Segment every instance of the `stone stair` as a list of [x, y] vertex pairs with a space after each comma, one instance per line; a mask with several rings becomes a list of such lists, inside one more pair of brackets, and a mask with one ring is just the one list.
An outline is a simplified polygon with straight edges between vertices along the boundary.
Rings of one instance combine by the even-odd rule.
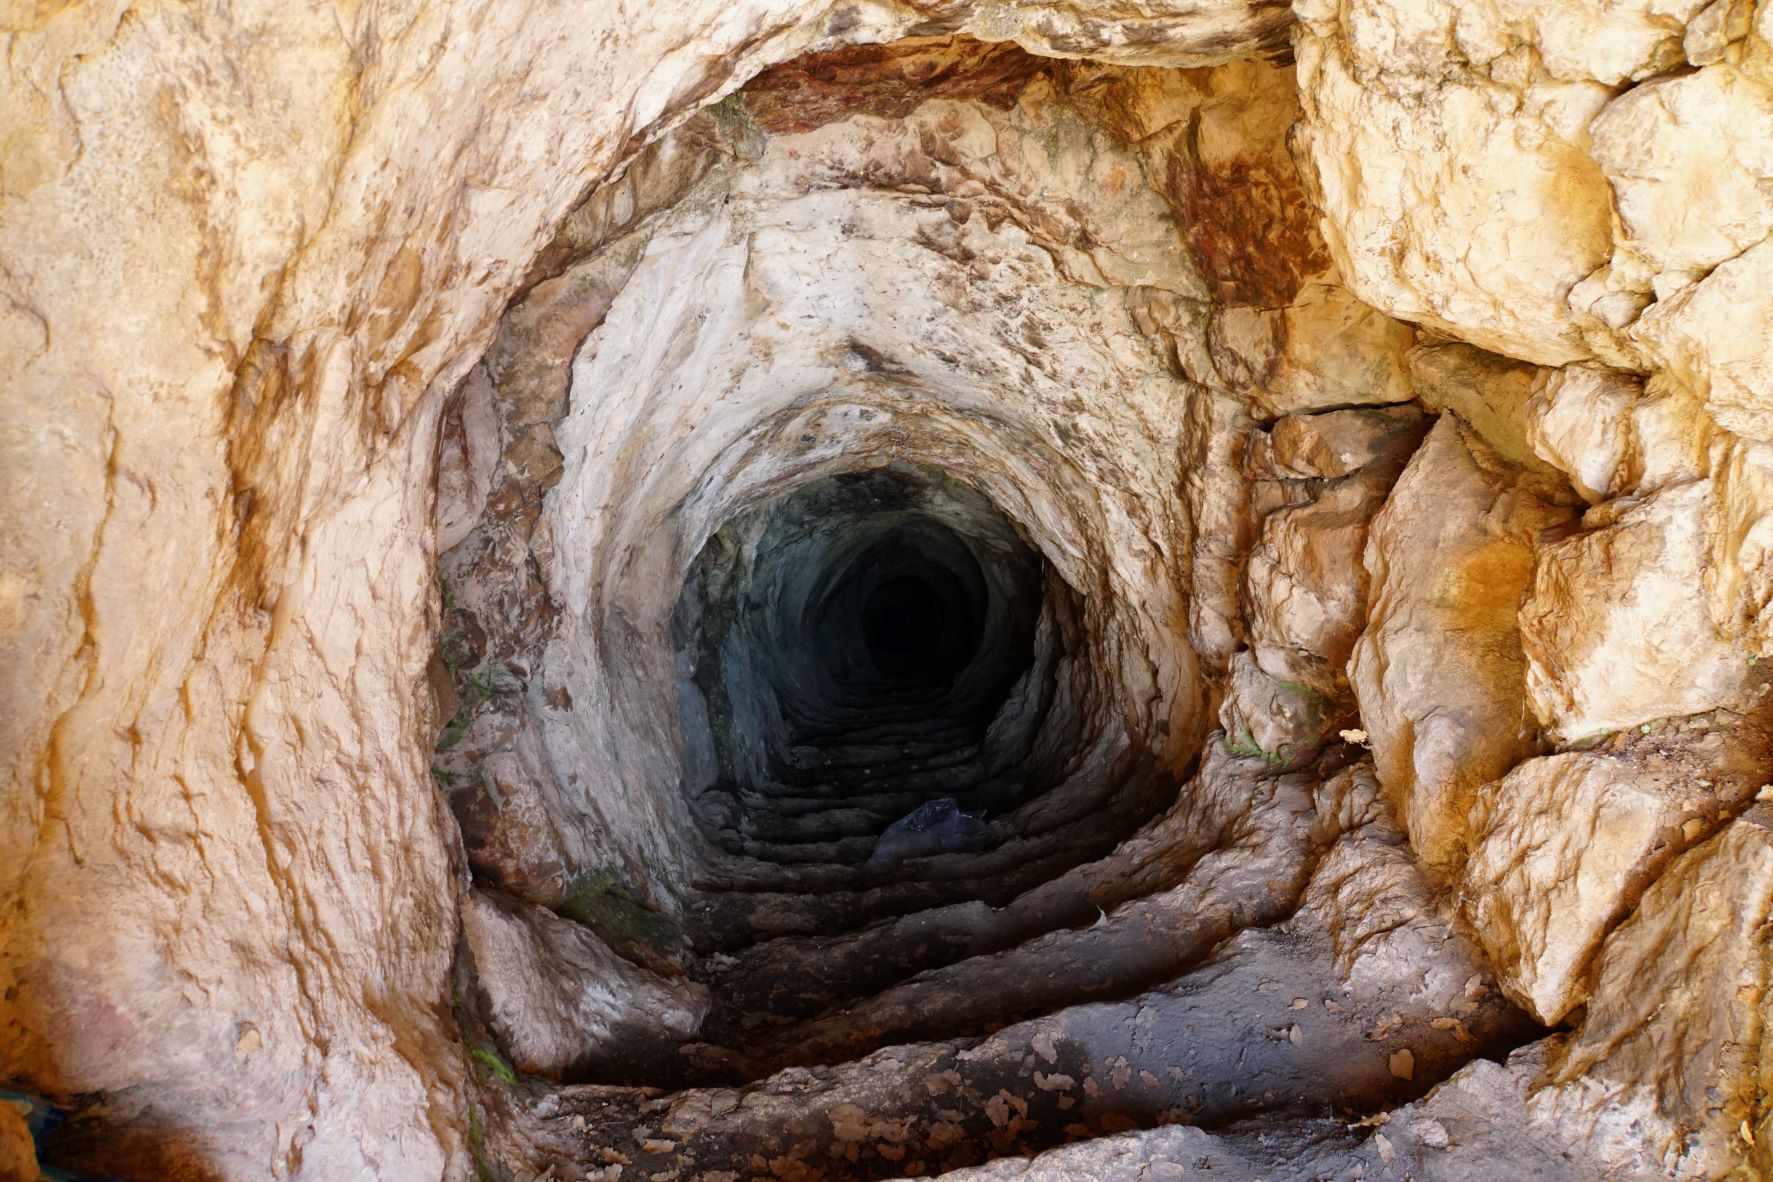
[[[1308, 769], [1286, 772], [1228, 754], [1215, 738], [1198, 772], [1156, 817], [1092, 857], [1073, 841], [1059, 858], [1006, 877], [1004, 892], [983, 892], [984, 873], [932, 879], [926, 866], [900, 867], [897, 881], [842, 891], [815, 874], [791, 892], [803, 864], [777, 862], [782, 891], [708, 891], [692, 915], [697, 977], [709, 986], [714, 1005], [694, 1039], [644, 1065], [644, 1082], [496, 1085], [512, 1158], [550, 1164], [559, 1178], [832, 1180], [924, 1176], [1083, 1150], [1112, 1163], [1142, 1160], [1139, 1138], [1203, 1138], [1204, 1156], [1274, 1167], [1286, 1156], [1265, 1150], [1278, 1126], [1312, 1147], [1313, 1161], [1358, 1160], [1368, 1136], [1360, 1120], [1413, 1101], [1475, 1059], [1504, 1057], [1538, 1029], [1495, 991], [1475, 950], [1438, 915], [1430, 889], [1380, 808], [1370, 766], [1355, 748], [1337, 747]], [[734, 940], [735, 899], [750, 904], [751, 939]], [[760, 923], [764, 898], [797, 917]], [[1266, 1133], [1246, 1144], [1239, 1127], [1260, 1116]], [[990, 864], [994, 851], [941, 856]], [[1052, 1177], [1096, 1177], [1079, 1163]]]

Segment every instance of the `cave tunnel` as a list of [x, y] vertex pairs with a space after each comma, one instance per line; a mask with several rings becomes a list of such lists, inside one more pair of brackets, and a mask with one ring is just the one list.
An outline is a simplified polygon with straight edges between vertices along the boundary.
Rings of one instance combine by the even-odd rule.
[[1768, 3], [1451, 7], [1258, 3], [798, 5], [746, 0], [706, 14], [664, 2], [642, 14], [418, 3], [405, 15], [42, 12], [13, 32], [17, 95], [0, 190], [0, 348], [15, 356], [0, 564], [10, 780], [0, 862], [0, 1182], [41, 1177], [582, 1182], [893, 1179], [1730, 1179], [1768, 1176], [1773, 792], [1767, 785], [1773, 389], [1763, 357], [1773, 284]]

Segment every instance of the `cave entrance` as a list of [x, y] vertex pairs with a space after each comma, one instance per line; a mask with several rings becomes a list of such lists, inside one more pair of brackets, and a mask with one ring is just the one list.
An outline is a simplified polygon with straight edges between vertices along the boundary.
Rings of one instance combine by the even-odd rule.
[[[714, 793], [730, 805], [704, 828], [729, 849], [736, 834], [751, 855], [794, 861], [794, 846], [842, 844], [842, 862], [866, 862], [883, 832], [921, 807], [950, 798], [975, 819], [1012, 807], [1038, 773], [1010, 736], [1029, 733], [1010, 717], [1039, 698], [1011, 692], [1036, 664], [1036, 632], [1045, 594], [1045, 563], [989, 498], [942, 470], [902, 463], [818, 479], [736, 517], [707, 542], [686, 581], [677, 615], [688, 789], [693, 796]], [[968, 825], [976, 849], [982, 822]]]

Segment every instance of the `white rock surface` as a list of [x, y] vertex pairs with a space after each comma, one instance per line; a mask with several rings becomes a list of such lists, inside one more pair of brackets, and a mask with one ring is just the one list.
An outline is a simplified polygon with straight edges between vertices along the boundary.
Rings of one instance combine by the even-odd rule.
[[[1768, 198], [1773, 5], [1695, 0], [1299, 1], [1295, 72], [1282, 65], [1290, 13], [1252, 0], [1087, 4], [484, 4], [312, 9], [247, 2], [214, 9], [33, 5], [8, 14], [0, 101], [0, 715], [0, 1053], [10, 1077], [53, 1094], [131, 1096], [101, 1149], [158, 1177], [459, 1179], [468, 1176], [468, 1069], [444, 1003], [469, 857], [529, 880], [622, 851], [661, 900], [700, 854], [673, 799], [666, 603], [658, 597], [717, 518], [749, 498], [850, 462], [845, 449], [903, 450], [977, 474], [1088, 603], [1074, 690], [1099, 694], [1101, 733], [1162, 736], [1162, 757], [1183, 761], [1209, 725], [1202, 668], [1335, 653], [1363, 612], [1347, 585], [1356, 518], [1297, 531], [1335, 492], [1272, 513], [1246, 580], [1261, 490], [1237, 470], [1253, 418], [1406, 402], [1421, 393], [1406, 355], [1431, 334], [1555, 370], [1454, 398], [1365, 539], [1372, 596], [1350, 673], [1385, 788], [1430, 871], [1459, 865], [1475, 795], [1536, 749], [1526, 703], [1565, 737], [1740, 700], [1748, 655], [1773, 652], [1773, 209]], [[1543, 1104], [1611, 1129], [1699, 1130], [1696, 1171], [1768, 1170], [1764, 1077], [1766, 818], [1757, 810], [1680, 857], [1601, 951], [1587, 1016]], [[893, 39], [912, 29], [1008, 41], [1078, 62], [1015, 108], [946, 100], [918, 112], [724, 147], [758, 167], [663, 213], [708, 175], [637, 163], [583, 214], [580, 244], [623, 242], [596, 270], [530, 271], [582, 195], [691, 110], [804, 50]], [[531, 493], [567, 478], [503, 543], [554, 579], [491, 589], [536, 606], [552, 588], [575, 615], [518, 712], [473, 721], [508, 822], [491, 848], [467, 852], [431, 778], [437, 545], [460, 541], [504, 490]], [[573, 994], [560, 965], [625, 974], [542, 919], [500, 937], [560, 1023], [525, 1062], [558, 1063], [615, 1011]], [[1548, 1014], [1566, 1002], [1610, 901], [1598, 886], [1559, 911], [1519, 988]], [[1482, 818], [1488, 905], [1533, 917], [1588, 865], [1574, 845], [1522, 878], [1500, 870], [1511, 808], [1497, 799]], [[550, 359], [504, 385], [496, 465], [480, 378], [447, 432], [443, 404], [484, 354], [511, 299], [540, 278], [505, 343]], [[1282, 440], [1286, 481], [1338, 480], [1357, 452]], [[1546, 464], [1595, 506], [1578, 535], [1559, 491], [1519, 470]], [[1106, 63], [1224, 70], [1136, 77]]]
[[1590, 357], [1585, 324], [1569, 306], [1569, 292], [1612, 257], [1609, 194], [1603, 172], [1588, 154], [1587, 126], [1609, 98], [1609, 88], [1595, 81], [1546, 77], [1531, 68], [1530, 42], [1498, 28], [1469, 52], [1487, 62], [1487, 72], [1466, 66], [1464, 39], [1449, 35], [1452, 10], [1363, 0], [1350, 5], [1304, 4], [1296, 47], [1305, 121], [1299, 133], [1314, 197], [1324, 212], [1324, 236], [1337, 265], [1355, 295], [1392, 316], [1439, 329], [1487, 349], [1542, 364], [1559, 365]]
[[1306, 285], [1292, 303], [1283, 308], [1229, 307], [1215, 315], [1208, 341], [1219, 372], [1234, 383], [1248, 385], [1264, 412], [1276, 414], [1408, 401], [1413, 397], [1403, 360], [1415, 338], [1411, 328], [1362, 304], [1333, 275]]
[[1470, 813], [1471, 855], [1461, 874], [1459, 891], [1464, 911], [1497, 969], [1503, 988], [1542, 1023], [1554, 1025], [1589, 998], [1589, 965], [1609, 931], [1627, 915], [1646, 886], [1698, 834], [1710, 832], [1722, 797], [1752, 795], [1754, 769], [1718, 765], [1749, 762], [1753, 748], [1726, 730], [1675, 747], [1672, 758], [1646, 741], [1625, 752], [1568, 752], [1529, 760], [1478, 792]]
[[1641, 382], [1625, 374], [1574, 365], [1538, 375], [1524, 409], [1526, 439], [1539, 458], [1568, 475], [1574, 488], [1592, 505], [1625, 494], [1635, 486], [1642, 471], [1632, 413], [1642, 390]]
[[636, 1045], [692, 1038], [708, 1010], [707, 988], [684, 980], [665, 979], [619, 957], [589, 929], [541, 908], [475, 891], [470, 893], [463, 907], [464, 935], [473, 956], [478, 987], [487, 994], [493, 1031], [519, 1071], [557, 1079], [576, 1070], [605, 1067]]
[[0, 420], [7, 513], [0, 527], [0, 730], [8, 768], [0, 808], [0, 889], [9, 899], [0, 988], [9, 998], [0, 1049], [16, 1076], [57, 1092], [136, 1089], [148, 1099], [139, 1124], [195, 1130], [159, 1169], [200, 1168], [218, 1177], [429, 1178], [466, 1172], [464, 1068], [439, 1017], [456, 921], [451, 825], [428, 775], [434, 445], [441, 402], [486, 346], [498, 315], [564, 213], [636, 140], [770, 64], [815, 45], [886, 38], [915, 24], [962, 27], [1060, 52], [1194, 63], [1276, 47], [1285, 11], [1240, 3], [1102, 12], [953, 4], [854, 10], [840, 23], [817, 5], [748, 0], [707, 11], [676, 5], [413, 4], [396, 12], [238, 4], [199, 13], [102, 5], [11, 13], [0, 132], [0, 351], [8, 377]]
[[1708, 479], [1666, 488], [1641, 501], [1589, 513], [1586, 532], [1540, 547], [1536, 556], [1532, 584], [1520, 610], [1521, 639], [1528, 660], [1526, 687], [1537, 718], [1567, 741], [1623, 729], [1655, 719], [1694, 714], [1737, 702], [1748, 688], [1748, 654], [1720, 634], [1697, 587], [1703, 586], [1707, 557], [1707, 531], [1714, 509], [1714, 485]]
[[1773, 241], [1763, 241], [1715, 267], [1704, 279], [1653, 305], [1633, 327], [1632, 334], [1670, 376], [1700, 396], [1720, 427], [1755, 441], [1773, 441], [1773, 360], [1769, 360], [1769, 326], [1773, 319]]
[[1607, 177], [1626, 236], [1623, 246], [1654, 276], [1657, 295], [1665, 297], [1766, 238], [1773, 229], [1773, 126], [1773, 92], [1731, 63], [1719, 62], [1696, 72], [1654, 79], [1632, 89], [1605, 107], [1591, 127], [1592, 154]]
[[1535, 1101], [1546, 1109], [1637, 1110], [1649, 1136], [1660, 1141], [1667, 1167], [1678, 1176], [1714, 1178], [1763, 1176], [1773, 1167], [1773, 1120], [1763, 1100], [1768, 1061], [1767, 1000], [1773, 981], [1765, 926], [1773, 916], [1773, 806], [1760, 804], [1681, 857], [1646, 892], [1635, 914], [1606, 942], [1597, 967], [1594, 999], [1580, 1028], [1549, 1068], [1551, 1087]]

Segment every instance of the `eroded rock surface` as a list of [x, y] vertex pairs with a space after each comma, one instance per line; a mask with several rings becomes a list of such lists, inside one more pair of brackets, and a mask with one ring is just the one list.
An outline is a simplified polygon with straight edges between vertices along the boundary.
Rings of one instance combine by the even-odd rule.
[[[1770, 1173], [1764, 658], [1773, 657], [1773, 5], [1742, 0], [1027, 3], [738, 4], [168, 9], [28, 6], [6, 16], [0, 166], [0, 647], [0, 1080], [71, 1109], [45, 1160], [101, 1176], [326, 1179], [980, 1176], [1727, 1178]], [[970, 491], [902, 502], [875, 488], [857, 515], [900, 541], [840, 571], [796, 492], [888, 468]], [[972, 811], [967, 841], [877, 859], [889, 827], [943, 800]], [[904, 571], [964, 568], [932, 520], [994, 574], [944, 598], [906, 589]], [[938, 650], [950, 664], [920, 682], [881, 669]], [[1009, 636], [1016, 659], [972, 666], [968, 641]]]
[[1598, 966], [1593, 1001], [1583, 1026], [1551, 1064], [1550, 1077], [1561, 1087], [1542, 1101], [1553, 1110], [1575, 1093], [1590, 1110], [1598, 1107], [1595, 1094], [1647, 1115], [1668, 1166], [1703, 1177], [1765, 1173], [1770, 1164], [1766, 1135], [1772, 1126], [1765, 1102], [1766, 1032], [1769, 960], [1764, 931], [1773, 901], [1773, 806], [1761, 803], [1683, 856], [1647, 890], [1635, 914], [1606, 945]]
[[1470, 815], [1471, 855], [1461, 874], [1461, 896], [1474, 929], [1489, 950], [1506, 989], [1543, 1022], [1554, 1024], [1589, 997], [1589, 965], [1610, 930], [1630, 913], [1643, 891], [1681, 850], [1710, 833], [1757, 792], [1762, 781], [1761, 742], [1751, 728], [1707, 718], [1682, 727], [1664, 727], [1652, 737], [1633, 735], [1616, 750], [1565, 753], [1528, 760], [1499, 780], [1480, 789]]
[[1529, 583], [1536, 546], [1544, 534], [1569, 526], [1571, 511], [1534, 493], [1548, 489], [1505, 461], [1453, 415], [1442, 415], [1417, 451], [1371, 527], [1363, 560], [1372, 590], [1368, 624], [1357, 643], [1348, 670], [1380, 775], [1419, 856], [1437, 872], [1453, 871], [1463, 855], [1467, 811], [1477, 788], [1536, 751], [1538, 729], [1524, 701], [1527, 667], [1517, 619], [1521, 597]]
[[626, 1057], [644, 1056], [650, 1047], [693, 1036], [707, 1010], [707, 992], [689, 981], [664, 978], [616, 956], [592, 930], [540, 908], [493, 898], [476, 890], [463, 906], [464, 938], [473, 958], [476, 986], [486, 994], [492, 1031], [511, 1053], [514, 1067], [526, 1073], [554, 1078], [601, 1069], [606, 1071]]
[[1528, 659], [1527, 690], [1540, 721], [1566, 739], [1581, 739], [1666, 717], [1696, 714], [1737, 702], [1746, 691], [1752, 671], [1746, 654], [1719, 633], [1704, 599], [1692, 591], [1703, 583], [1707, 557], [1706, 527], [1713, 511], [1714, 487], [1709, 479], [1663, 489], [1642, 500], [1588, 513], [1584, 533], [1542, 547], [1537, 555], [1532, 584], [1520, 611], [1521, 639]]

